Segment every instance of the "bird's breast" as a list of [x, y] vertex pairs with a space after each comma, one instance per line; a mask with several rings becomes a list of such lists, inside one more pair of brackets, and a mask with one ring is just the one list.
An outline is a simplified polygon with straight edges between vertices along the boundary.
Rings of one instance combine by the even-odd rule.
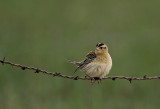
[[110, 56], [111, 55], [106, 55], [108, 56], [104, 58], [104, 57], [97, 58], [92, 62], [86, 65], [82, 70], [87, 74], [92, 77], [101, 77], [101, 78], [108, 74], [112, 66], [112, 60]]
[[106, 71], [106, 64], [102, 63], [97, 63], [93, 62], [85, 66], [82, 70], [87, 74], [90, 76], [94, 77], [98, 77], [103, 73]]

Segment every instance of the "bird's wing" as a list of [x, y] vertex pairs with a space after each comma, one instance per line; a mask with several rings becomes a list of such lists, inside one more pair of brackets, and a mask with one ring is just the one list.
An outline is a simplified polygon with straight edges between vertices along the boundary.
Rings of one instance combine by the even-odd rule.
[[96, 57], [96, 55], [94, 51], [89, 52], [86, 56], [85, 60], [81, 61], [83, 62], [80, 62], [78, 67], [75, 71], [74, 74], [77, 70], [81, 69], [86, 65], [93, 61]]
[[91, 51], [85, 56], [88, 58], [93, 59], [91, 58], [96, 58], [96, 56], [95, 51]]

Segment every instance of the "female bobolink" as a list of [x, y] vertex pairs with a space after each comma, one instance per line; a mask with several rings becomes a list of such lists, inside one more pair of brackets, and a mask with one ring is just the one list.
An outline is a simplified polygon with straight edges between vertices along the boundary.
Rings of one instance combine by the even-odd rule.
[[101, 43], [98, 43], [96, 46], [96, 47], [95, 51], [93, 51], [89, 52], [84, 60], [80, 62], [73, 61], [69, 61], [69, 62], [74, 64], [78, 66], [78, 67], [75, 71], [75, 72], [80, 69], [81, 70], [84, 72], [85, 72], [86, 75], [92, 78], [97, 78], [101, 79], [108, 74], [109, 74], [109, 72], [112, 66], [112, 60], [110, 54], [108, 52], [108, 48], [105, 44]]

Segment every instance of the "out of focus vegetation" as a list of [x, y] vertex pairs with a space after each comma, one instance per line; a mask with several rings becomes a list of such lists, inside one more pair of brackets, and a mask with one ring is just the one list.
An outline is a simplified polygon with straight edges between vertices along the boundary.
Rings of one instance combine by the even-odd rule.
[[[110, 76], [146, 76], [160, 75], [160, 6], [159, 8], [160, 1], [156, 0], [141, 0], [137, 1], [117, 0], [78, 0], [41, 0], [37, 1], [33, 0], [2, 0], [0, 3], [0, 56], [1, 60], [5, 56], [7, 60], [25, 65], [37, 67], [52, 72], [56, 71], [68, 75], [75, 75], [84, 76], [82, 72], [73, 73], [75, 66], [66, 62], [67, 59], [76, 60], [82, 60], [89, 51], [94, 50], [95, 46], [99, 41], [107, 44], [113, 60], [113, 67], [109, 75]], [[98, 109], [102, 108], [115, 109], [159, 109], [160, 105], [160, 89], [159, 80], [143, 81], [135, 81], [131, 84], [125, 80], [118, 80], [114, 81], [110, 80], [105, 80], [99, 85], [97, 84], [91, 85], [89, 81], [84, 81], [80, 80], [76, 81], [51, 76], [42, 74], [36, 74], [29, 71], [24, 71], [6, 65], [2, 66], [0, 64], [0, 109]]]

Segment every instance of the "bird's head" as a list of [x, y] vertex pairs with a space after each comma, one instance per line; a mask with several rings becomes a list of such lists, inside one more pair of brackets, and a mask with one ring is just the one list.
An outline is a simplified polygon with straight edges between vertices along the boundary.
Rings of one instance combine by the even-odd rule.
[[103, 55], [107, 53], [108, 53], [108, 49], [107, 45], [106, 45], [102, 43], [98, 43], [96, 46], [95, 53], [97, 55]]

